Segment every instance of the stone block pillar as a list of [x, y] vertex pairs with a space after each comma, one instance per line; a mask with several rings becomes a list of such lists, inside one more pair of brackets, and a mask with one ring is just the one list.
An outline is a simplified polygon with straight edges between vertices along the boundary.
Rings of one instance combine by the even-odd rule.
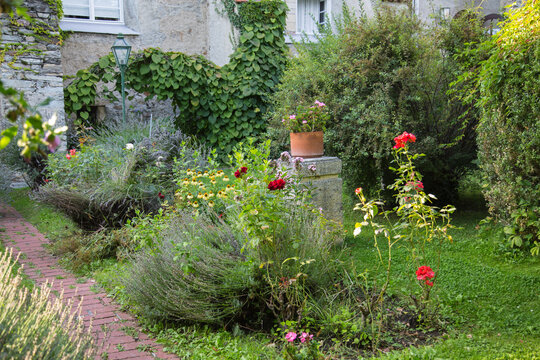
[[302, 182], [308, 185], [312, 190], [313, 201], [318, 206], [323, 209], [323, 212], [328, 218], [342, 223], [343, 219], [342, 188], [343, 182], [340, 176], [342, 168], [342, 161], [336, 157], [320, 157], [314, 158], [304, 159], [303, 165], [300, 174], [302, 178]]

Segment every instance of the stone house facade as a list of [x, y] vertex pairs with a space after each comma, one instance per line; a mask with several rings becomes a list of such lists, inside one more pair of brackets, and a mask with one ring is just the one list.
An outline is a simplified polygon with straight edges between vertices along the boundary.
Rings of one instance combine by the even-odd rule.
[[[41, 22], [71, 32], [61, 45], [53, 32], [48, 39], [36, 37], [30, 24], [25, 21], [11, 19], [5, 14], [1, 15], [0, 22], [2, 26], [2, 61], [0, 65], [2, 79], [6, 85], [23, 90], [31, 103], [36, 104], [48, 98], [53, 101], [41, 110], [46, 117], [55, 112], [63, 119], [63, 76], [74, 76], [79, 69], [87, 67], [109, 52], [117, 34], [123, 33], [135, 51], [150, 47], [158, 47], [166, 51], [178, 51], [190, 54], [200, 54], [219, 65], [225, 64], [233, 50], [231, 38], [232, 28], [227, 16], [220, 11], [221, 1], [214, 0], [63, 0], [63, 17], [59, 22], [56, 9], [51, 8], [47, 0], [27, 0], [23, 3], [28, 9], [29, 15]], [[354, 11], [362, 9], [367, 16], [372, 16], [374, 4], [369, 0], [285, 0], [290, 10], [287, 19], [286, 41], [298, 40], [304, 34], [313, 37], [318, 25], [341, 13], [344, 4]], [[433, 13], [450, 18], [469, 5], [469, 0], [412, 0], [412, 8], [425, 21], [431, 21]], [[172, 113], [171, 105], [149, 101], [145, 102], [136, 99], [127, 103], [128, 107], [142, 107], [141, 116], [151, 114], [162, 116]], [[507, 0], [488, 0], [481, 3], [487, 13], [500, 13]], [[117, 117], [122, 110], [119, 104], [108, 104], [105, 113], [107, 117]], [[0, 98], [0, 114], [5, 114], [5, 105]], [[399, 3], [382, 2], [396, 6], [406, 6]]]

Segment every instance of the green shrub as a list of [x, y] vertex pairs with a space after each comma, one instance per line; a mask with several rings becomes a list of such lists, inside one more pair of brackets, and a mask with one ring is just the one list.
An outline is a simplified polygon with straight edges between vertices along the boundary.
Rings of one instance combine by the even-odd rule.
[[83, 323], [76, 318], [80, 313], [80, 308], [74, 312], [71, 303], [66, 307], [58, 297], [51, 301], [51, 290], [47, 283], [39, 289], [35, 289], [30, 292], [22, 286], [20, 273], [13, 274], [14, 263], [11, 254], [11, 250], [7, 250], [0, 258], [0, 358], [11, 359], [92, 359], [94, 355], [93, 341], [88, 331], [84, 329]]
[[[344, 161], [343, 176], [350, 189], [361, 185], [372, 194], [391, 182], [392, 174], [387, 170], [391, 157], [389, 140], [405, 128], [419, 136], [418, 151], [429, 154], [419, 166], [425, 177], [426, 187], [444, 199], [454, 196], [460, 167], [468, 165], [475, 157], [474, 127], [476, 123], [473, 112], [462, 118], [465, 107], [461, 102], [453, 101], [446, 93], [459, 70], [452, 57], [456, 45], [447, 41], [450, 35], [440, 34], [436, 28], [426, 29], [414, 16], [382, 9], [378, 11], [373, 19], [357, 18], [346, 11], [344, 18], [337, 23], [335, 31], [331, 26], [324, 29], [317, 44], [305, 43], [298, 45], [299, 55], [285, 72], [278, 90], [272, 98], [275, 104], [272, 126], [272, 136], [286, 144], [286, 134], [278, 135], [282, 117], [290, 114], [297, 104], [310, 105], [315, 99], [324, 102], [332, 113], [333, 121], [328, 121], [325, 136], [326, 153], [340, 157]], [[454, 34], [461, 28], [453, 27], [449, 32]]]
[[171, 219], [171, 227], [160, 235], [162, 239], [153, 249], [149, 247], [135, 256], [132, 268], [124, 282], [126, 292], [133, 302], [137, 304], [145, 315], [165, 319], [214, 324], [224, 324], [233, 319], [238, 318], [246, 311], [248, 299], [253, 298], [258, 288], [255, 279], [253, 266], [240, 251], [244, 234], [236, 232], [224, 223], [215, 224], [201, 217], [195, 219], [187, 214], [181, 214]]
[[63, 211], [85, 229], [94, 230], [104, 227], [120, 227], [139, 210], [144, 213], [157, 212], [166, 197], [172, 198], [173, 188], [173, 173], [179, 169], [195, 165], [204, 167], [211, 152], [204, 146], [178, 131], [171, 131], [166, 127], [170, 124], [165, 121], [155, 123], [151, 138], [148, 123], [144, 126], [131, 122], [110, 125], [88, 135], [87, 141], [77, 150], [72, 150], [66, 155], [58, 153], [49, 155], [47, 162], [48, 183], [39, 189], [37, 196], [41, 201], [55, 206]]
[[478, 130], [479, 161], [486, 180], [484, 192], [491, 213], [496, 216], [506, 225], [505, 231], [509, 236], [509, 245], [539, 253], [540, 248], [540, 56], [540, 8], [537, 1], [528, 1], [524, 6], [510, 12], [507, 20], [498, 34], [487, 45], [491, 50], [489, 59], [482, 64], [478, 79], [480, 94], [479, 106], [482, 113], [482, 118]]

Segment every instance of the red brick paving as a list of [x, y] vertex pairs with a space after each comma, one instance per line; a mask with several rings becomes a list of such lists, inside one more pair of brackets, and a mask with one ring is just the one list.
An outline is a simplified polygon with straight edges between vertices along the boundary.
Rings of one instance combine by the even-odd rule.
[[[140, 331], [133, 316], [120, 310], [120, 306], [113, 303], [106, 293], [94, 288], [95, 281], [91, 279], [79, 284], [74, 275], [63, 270], [59, 265], [56, 258], [46, 251], [44, 245], [48, 244], [47, 239], [41, 234], [14, 209], [8, 205], [0, 203], [0, 228], [4, 228], [5, 232], [0, 232], [0, 238], [7, 247], [13, 247], [15, 256], [20, 253], [19, 262], [24, 265], [23, 269], [27, 276], [33, 280], [39, 285], [47, 282], [52, 283], [51, 288], [59, 293], [63, 292], [63, 301], [73, 300], [76, 305], [82, 300], [81, 307], [81, 316], [86, 327], [92, 324], [91, 331], [95, 338], [99, 351], [98, 359], [107, 358], [111, 360], [132, 359], [179, 359], [176, 356], [164, 353], [162, 346], [156, 343]], [[135, 338], [120, 329], [128, 326], [138, 332]], [[140, 349], [151, 347], [151, 352], [140, 351]]]

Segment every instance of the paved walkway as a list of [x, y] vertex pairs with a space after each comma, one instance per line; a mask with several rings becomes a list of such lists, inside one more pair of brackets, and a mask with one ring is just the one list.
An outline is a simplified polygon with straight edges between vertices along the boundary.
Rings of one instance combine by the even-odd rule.
[[0, 203], [0, 228], [6, 229], [0, 233], [0, 238], [6, 247], [14, 247], [14, 256], [21, 252], [19, 262], [24, 265], [24, 272], [39, 285], [48, 280], [52, 285], [53, 293], [59, 294], [64, 290], [64, 300], [73, 299], [76, 306], [82, 300], [82, 315], [85, 325], [92, 323], [92, 332], [100, 349], [98, 359], [178, 359], [177, 357], [163, 352], [162, 347], [153, 341], [145, 334], [141, 333], [134, 317], [127, 313], [120, 311], [119, 306], [113, 303], [106, 293], [102, 292], [93, 280], [82, 280], [63, 270], [59, 265], [56, 258], [44, 249], [44, 245], [48, 243], [47, 239], [10, 206]]

